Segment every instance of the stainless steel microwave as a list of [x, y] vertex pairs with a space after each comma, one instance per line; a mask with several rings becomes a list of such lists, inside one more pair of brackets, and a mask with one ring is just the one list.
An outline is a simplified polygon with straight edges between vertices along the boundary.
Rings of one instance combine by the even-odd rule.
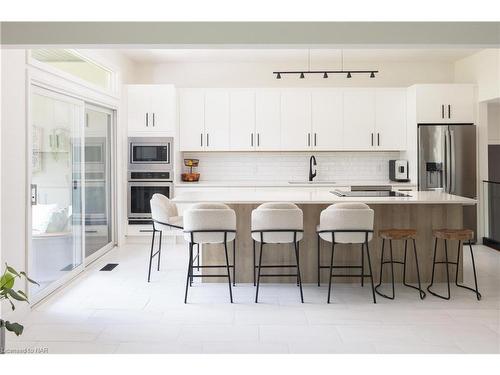
[[167, 171], [172, 170], [173, 166], [172, 158], [173, 142], [173, 138], [169, 137], [129, 137], [129, 162], [128, 171], [139, 171], [143, 170], [154, 171]]

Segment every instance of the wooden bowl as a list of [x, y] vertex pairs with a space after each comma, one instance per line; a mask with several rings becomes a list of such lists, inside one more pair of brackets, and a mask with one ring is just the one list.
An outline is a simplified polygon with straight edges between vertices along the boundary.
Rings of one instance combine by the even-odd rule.
[[199, 181], [200, 175], [200, 173], [182, 173], [181, 176], [181, 180], [184, 182], [195, 182]]

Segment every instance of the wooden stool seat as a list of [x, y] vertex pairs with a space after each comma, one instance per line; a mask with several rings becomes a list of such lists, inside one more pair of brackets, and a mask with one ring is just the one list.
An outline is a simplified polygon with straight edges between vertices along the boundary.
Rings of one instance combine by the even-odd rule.
[[416, 239], [417, 234], [417, 230], [413, 229], [396, 229], [390, 228], [392, 229], [387, 229], [379, 230], [379, 236], [384, 239], [393, 240], [399, 240]]
[[469, 229], [440, 229], [436, 230], [433, 230], [433, 237], [440, 239], [451, 240], [468, 241], [473, 239], [474, 235], [473, 231]]

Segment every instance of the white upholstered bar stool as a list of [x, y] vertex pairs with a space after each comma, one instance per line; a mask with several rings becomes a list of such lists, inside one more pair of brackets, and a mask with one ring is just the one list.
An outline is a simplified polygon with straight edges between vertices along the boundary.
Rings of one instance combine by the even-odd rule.
[[[184, 214], [184, 237], [189, 245], [189, 258], [184, 303], [187, 303], [188, 288], [191, 284], [194, 277], [227, 277], [231, 303], [233, 302], [231, 284], [230, 268], [233, 268], [233, 284], [235, 279], [236, 217], [235, 211], [228, 206], [222, 203], [201, 203], [191, 206]], [[223, 244], [225, 253], [226, 265], [204, 265], [198, 267], [200, 268], [226, 268], [227, 274], [211, 275], [193, 275], [193, 248], [195, 244]], [[228, 249], [227, 244], [233, 241], [233, 264], [229, 265]]]
[[[373, 277], [368, 242], [373, 238], [374, 212], [368, 205], [361, 203], [337, 203], [328, 207], [320, 213], [320, 223], [317, 228], [318, 238], [318, 279], [320, 270], [325, 268], [329, 269], [329, 286], [327, 302], [330, 303], [332, 277], [360, 277], [362, 282], [364, 277], [370, 277], [372, 288], [373, 301], [376, 303], [375, 291], [373, 281]], [[335, 244], [361, 244], [361, 265], [350, 265], [334, 266], [334, 260]], [[330, 266], [321, 266], [319, 262], [320, 239], [332, 243]], [[356, 275], [351, 274], [347, 275], [334, 274], [333, 269], [361, 269], [360, 274]], [[364, 274], [364, 261], [363, 252], [366, 249], [369, 270], [370, 274]]]
[[[270, 277], [297, 276], [297, 285], [299, 285], [301, 301], [303, 304], [303, 295], [300, 271], [299, 256], [299, 242], [303, 237], [303, 212], [298, 206], [292, 203], [282, 202], [275, 203], [272, 202], [261, 205], [252, 211], [251, 220], [251, 228], [253, 243], [253, 264], [254, 286], [255, 284], [255, 272], [257, 268], [257, 278], [255, 302], [257, 303], [261, 276]], [[287, 243], [293, 244], [296, 258], [296, 264], [292, 265], [262, 265], [263, 251], [265, 244], [279, 244]], [[297, 274], [261, 274], [261, 268], [296, 268]], [[255, 246], [256, 242], [260, 242], [260, 250], [258, 267], [256, 266], [255, 255]]]
[[[173, 229], [183, 229], [183, 217], [178, 215], [178, 211], [176, 205], [164, 195], [155, 193], [150, 201], [153, 231], [152, 237], [148, 273], [148, 282], [150, 282], [152, 263], [153, 258], [158, 254], [158, 260], [157, 269], [159, 272], [160, 266], [160, 261], [162, 245], [162, 235], [163, 231], [169, 231]], [[154, 252], [155, 233], [159, 232], [159, 239], [158, 250]]]

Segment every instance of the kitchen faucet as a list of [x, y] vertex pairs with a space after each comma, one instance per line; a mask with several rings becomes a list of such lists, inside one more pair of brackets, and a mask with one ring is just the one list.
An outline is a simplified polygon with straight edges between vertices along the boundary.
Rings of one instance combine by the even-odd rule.
[[310, 158], [309, 163], [309, 181], [312, 182], [317, 173], [315, 169], [314, 173], [313, 174], [312, 167], [317, 165], [317, 163], [314, 155], [313, 154]]

